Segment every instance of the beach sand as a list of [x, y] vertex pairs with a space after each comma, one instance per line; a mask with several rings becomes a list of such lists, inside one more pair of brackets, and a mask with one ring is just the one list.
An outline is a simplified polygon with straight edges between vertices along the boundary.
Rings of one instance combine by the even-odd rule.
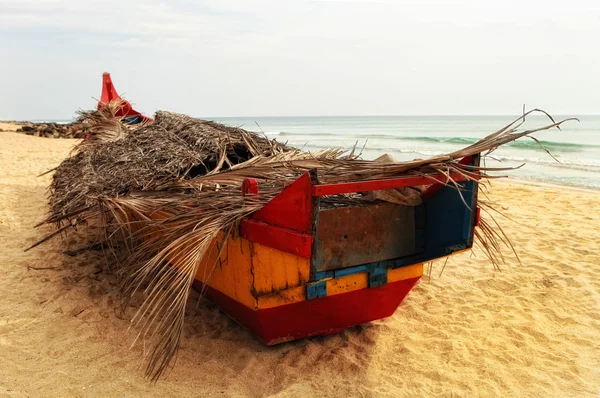
[[20, 125], [16, 123], [6, 122], [1, 122], [0, 120], [0, 132], [14, 132], [21, 127]]
[[392, 317], [350, 329], [339, 335], [306, 339], [269, 348], [262, 345], [208, 302], [191, 303], [183, 340], [174, 369], [155, 385], [143, 377], [142, 346], [129, 347], [133, 339], [127, 318], [136, 310], [128, 307], [123, 318], [115, 309], [115, 278], [102, 271], [103, 260], [100, 252], [90, 252], [72, 257], [63, 254], [60, 238], [26, 253], [22, 250], [51, 229], [32, 229], [46, 214], [46, 189], [52, 177], [38, 175], [58, 165], [68, 154], [75, 141], [39, 138], [2, 131], [0, 145], [0, 397], [233, 396], [392, 396], [497, 396], [598, 397], [600, 389], [600, 193], [506, 182], [494, 182], [489, 196], [506, 207], [505, 213], [514, 220], [498, 219], [520, 255], [522, 266], [510, 255], [501, 272], [495, 271], [480, 250], [451, 257], [439, 277], [444, 261], [436, 261], [430, 278], [423, 278]]

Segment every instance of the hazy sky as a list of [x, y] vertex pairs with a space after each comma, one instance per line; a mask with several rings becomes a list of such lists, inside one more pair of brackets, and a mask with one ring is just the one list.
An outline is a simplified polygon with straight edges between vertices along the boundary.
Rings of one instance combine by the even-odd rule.
[[177, 0], [171, 1], [103, 0], [0, 0], [0, 119], [69, 119], [78, 108], [92, 108], [100, 94], [102, 71], [111, 72], [116, 88], [140, 110], [149, 114], [160, 108], [201, 116], [485, 114], [516, 114], [523, 104], [543, 108], [555, 114], [600, 114], [600, 1], [500, 1], [474, 0], [452, 1], [217, 1]]

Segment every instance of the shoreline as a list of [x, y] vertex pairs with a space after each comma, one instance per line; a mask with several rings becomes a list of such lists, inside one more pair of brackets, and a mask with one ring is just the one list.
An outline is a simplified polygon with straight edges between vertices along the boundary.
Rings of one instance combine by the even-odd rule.
[[533, 179], [527, 179], [516, 177], [507, 176], [502, 178], [494, 179], [494, 181], [508, 181], [513, 183], [548, 188], [565, 189], [582, 192], [600, 193], [600, 188], [572, 184], [553, 182], [543, 180]]

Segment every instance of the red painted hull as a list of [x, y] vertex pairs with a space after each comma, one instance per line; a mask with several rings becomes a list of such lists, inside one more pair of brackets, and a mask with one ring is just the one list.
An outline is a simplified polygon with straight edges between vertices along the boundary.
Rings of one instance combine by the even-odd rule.
[[[226, 313], [267, 345], [272, 345], [305, 337], [338, 333], [349, 327], [387, 317], [392, 315], [405, 297], [421, 277], [416, 277], [409, 279], [393, 282], [379, 287], [362, 289], [311, 300], [308, 300], [266, 309], [253, 310], [218, 291], [207, 286], [206, 296]], [[195, 287], [201, 288], [200, 282], [196, 282]]]

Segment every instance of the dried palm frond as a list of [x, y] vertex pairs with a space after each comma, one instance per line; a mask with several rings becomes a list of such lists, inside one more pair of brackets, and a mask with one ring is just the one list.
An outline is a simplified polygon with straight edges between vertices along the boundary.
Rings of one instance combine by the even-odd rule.
[[105, 142], [117, 140], [125, 135], [132, 129], [142, 127], [139, 125], [133, 126], [125, 123], [122, 116], [116, 116], [125, 106], [125, 102], [121, 101], [110, 101], [108, 104], [97, 110], [91, 111], [78, 111], [79, 116], [75, 122], [81, 124], [86, 132], [84, 139], [77, 145], [73, 148], [73, 152], [77, 153], [98, 145]]
[[[219, 239], [218, 247], [222, 249], [233, 226], [242, 218], [263, 207], [279, 190], [272, 190], [250, 198], [241, 196], [238, 190], [225, 189], [219, 192], [219, 202], [212, 201], [213, 192], [202, 192], [194, 194], [165, 194], [161, 193], [138, 195], [133, 193], [127, 197], [104, 199], [103, 204], [113, 214], [118, 226], [124, 230], [124, 234], [134, 247], [127, 262], [120, 269], [122, 280], [121, 294], [125, 303], [144, 286], [145, 300], [131, 322], [138, 332], [136, 339], [148, 339], [155, 342], [154, 347], [148, 354], [147, 375], [155, 380], [163, 373], [179, 345], [183, 323], [185, 307], [200, 263], [206, 261], [208, 249]], [[147, 215], [161, 214], [158, 220]], [[222, 256], [218, 252], [214, 257], [216, 262]], [[216, 263], [206, 269], [213, 270]], [[211, 275], [204, 275], [205, 282]]]
[[495, 269], [500, 271], [500, 265], [506, 263], [504, 252], [507, 249], [514, 254], [520, 265], [521, 263], [519, 256], [510, 239], [494, 216], [494, 213], [504, 216], [493, 204], [487, 201], [481, 200], [477, 202], [480, 208], [486, 214], [481, 216], [479, 223], [474, 232], [475, 236], [475, 243], [480, 247]]
[[[156, 112], [154, 123], [134, 129], [122, 128], [112, 109], [111, 114], [94, 115], [98, 128], [96, 137], [57, 168], [50, 189], [50, 215], [41, 223], [56, 223], [58, 234], [88, 220], [99, 220], [104, 225], [105, 237], [113, 253], [125, 251], [127, 259], [119, 264], [117, 271], [122, 278], [121, 295], [125, 302], [142, 290], [146, 298], [133, 320], [138, 339], [154, 341], [154, 348], [149, 352], [146, 374], [156, 381], [166, 370], [180, 343], [185, 307], [194, 278], [203, 259], [211, 257], [218, 261], [220, 253], [210, 257], [207, 252], [215, 247], [222, 251], [229, 233], [241, 219], [260, 209], [286, 186], [307, 171], [315, 169], [319, 183], [330, 183], [409, 176], [426, 176], [429, 180], [455, 187], [460, 195], [462, 186], [454, 180], [458, 176], [469, 181], [494, 177], [490, 173], [512, 169], [480, 167], [461, 164], [461, 158], [485, 152], [490, 153], [500, 146], [539, 131], [561, 126], [565, 120], [534, 129], [518, 131], [530, 111], [503, 128], [470, 146], [448, 154], [406, 162], [361, 160], [353, 151], [349, 154], [337, 148], [313, 153], [304, 152], [251, 132], [168, 112]], [[507, 236], [492, 227], [496, 225], [483, 220], [475, 236], [495, 267], [503, 260], [502, 249]], [[261, 194], [248, 199], [240, 195], [243, 180], [250, 177], [261, 181]], [[324, 202], [353, 201], [357, 197], [345, 196], [341, 198], [323, 198]], [[204, 277], [206, 283], [214, 267], [213, 263]]]

